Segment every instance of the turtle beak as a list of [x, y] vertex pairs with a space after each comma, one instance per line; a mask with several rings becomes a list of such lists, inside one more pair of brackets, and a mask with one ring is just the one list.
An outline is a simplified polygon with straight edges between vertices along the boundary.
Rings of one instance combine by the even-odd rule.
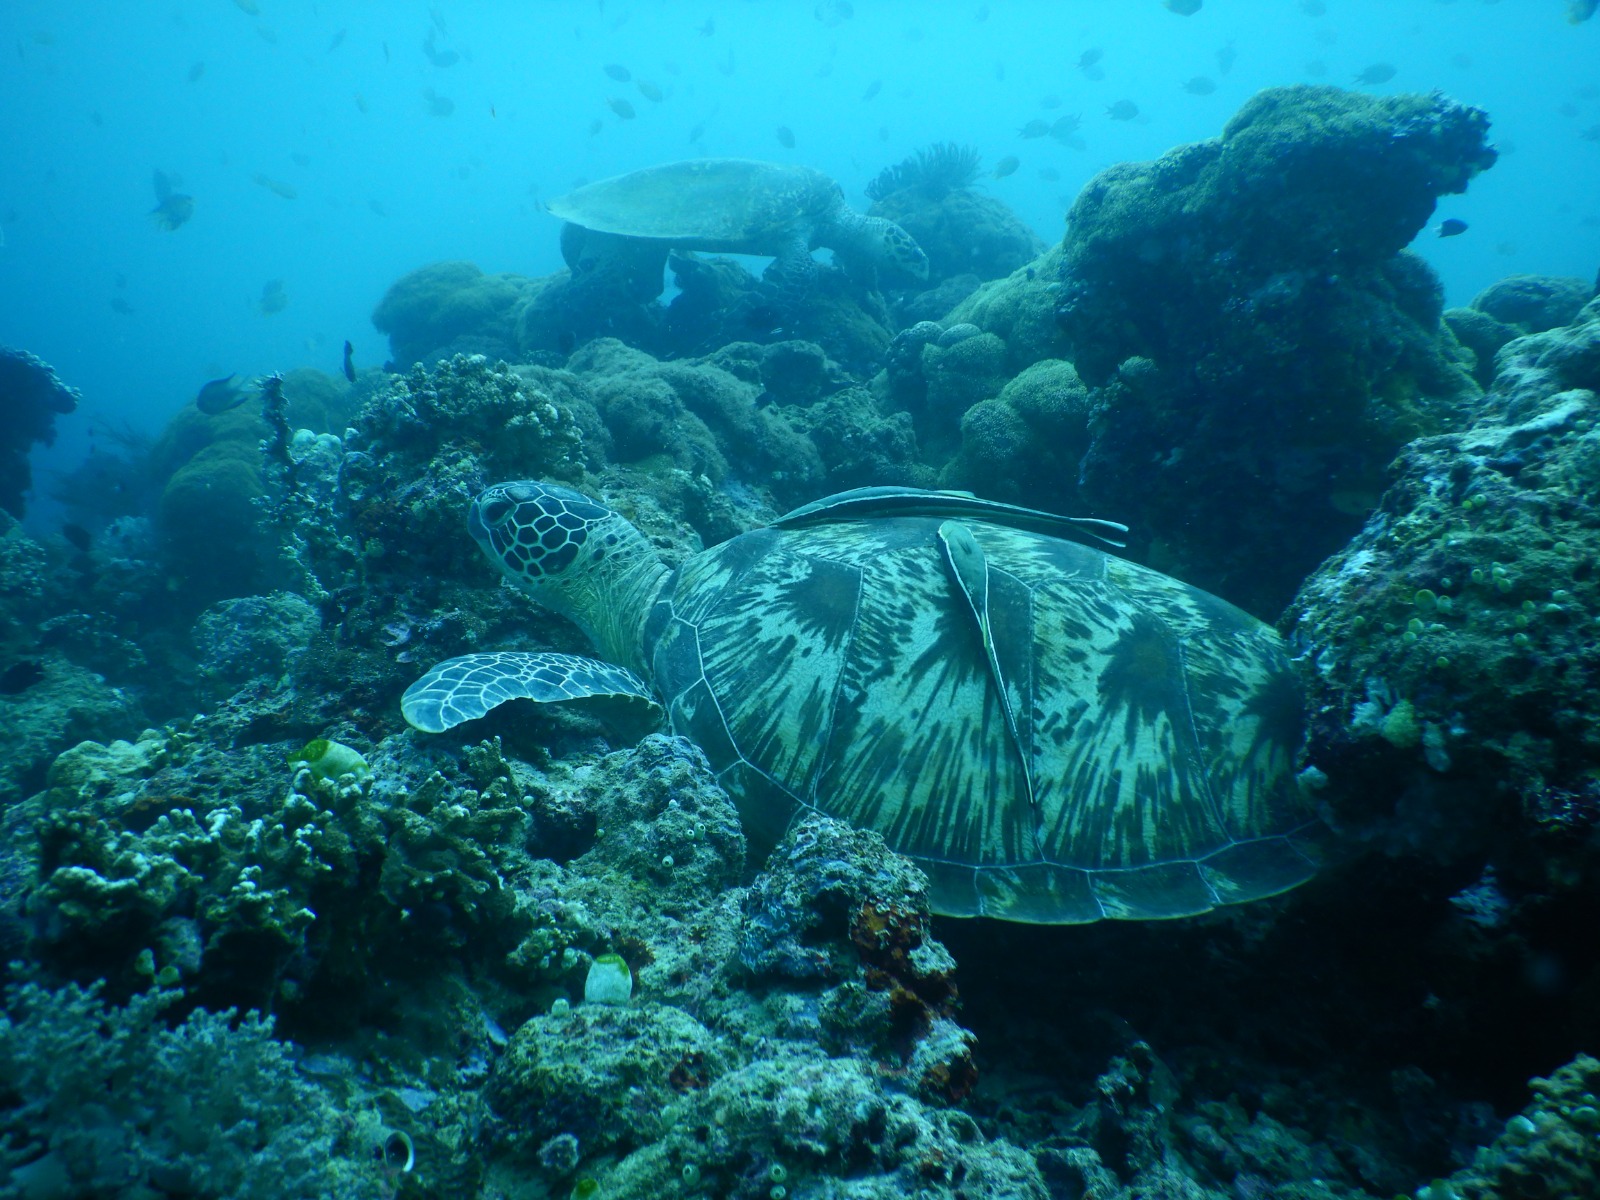
[[470, 506], [467, 516], [467, 525], [469, 534], [479, 545], [487, 548], [489, 544], [489, 531], [481, 517], [481, 510], [479, 501], [475, 500]]

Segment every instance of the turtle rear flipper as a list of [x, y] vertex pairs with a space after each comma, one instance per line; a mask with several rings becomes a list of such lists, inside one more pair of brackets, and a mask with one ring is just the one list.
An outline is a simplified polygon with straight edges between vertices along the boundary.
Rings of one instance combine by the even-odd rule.
[[440, 663], [411, 685], [402, 696], [402, 713], [413, 728], [435, 734], [481, 716], [508, 700], [525, 699], [548, 703], [597, 698], [627, 702], [631, 708], [641, 703], [659, 715], [660, 707], [645, 682], [626, 668], [598, 660], [554, 652], [491, 652], [462, 656]]

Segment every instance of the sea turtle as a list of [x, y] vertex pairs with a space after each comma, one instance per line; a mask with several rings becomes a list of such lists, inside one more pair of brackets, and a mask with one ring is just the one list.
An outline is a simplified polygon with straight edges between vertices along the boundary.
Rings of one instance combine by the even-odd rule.
[[420, 731], [441, 732], [516, 697], [548, 702], [600, 696], [663, 707], [673, 730], [699, 743], [737, 803], [753, 843], [769, 845], [809, 809], [876, 830], [929, 874], [934, 911], [1042, 923], [1179, 917], [1282, 892], [1314, 873], [1317, 823], [1293, 773], [1302, 733], [1301, 694], [1277, 633], [1219, 598], [1068, 537], [1109, 523], [1071, 519], [955, 493], [872, 487], [827, 497], [668, 568], [620, 513], [567, 487], [525, 480], [489, 487], [470, 507], [468, 530], [507, 577], [584, 629], [606, 661], [553, 653], [475, 653], [436, 665], [404, 693], [403, 714]]
[[562, 240], [563, 253], [576, 274], [592, 253], [636, 265], [641, 253], [655, 261], [657, 280], [661, 263], [670, 249], [773, 256], [767, 277], [782, 293], [799, 297], [810, 285], [816, 269], [811, 250], [828, 247], [845, 268], [889, 266], [922, 280], [928, 276], [928, 260], [913, 238], [894, 222], [857, 213], [846, 204], [839, 184], [822, 172], [808, 167], [733, 158], [709, 158], [666, 163], [588, 184], [547, 203], [549, 213], [569, 223]]

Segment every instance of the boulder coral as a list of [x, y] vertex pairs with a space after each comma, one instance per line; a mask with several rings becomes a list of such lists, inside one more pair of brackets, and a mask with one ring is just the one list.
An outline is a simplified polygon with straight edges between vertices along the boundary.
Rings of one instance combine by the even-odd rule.
[[399, 369], [454, 353], [483, 353], [498, 357], [514, 357], [517, 312], [532, 284], [526, 277], [509, 274], [488, 275], [470, 261], [446, 261], [427, 265], [402, 276], [388, 290], [372, 314], [373, 326], [389, 337], [393, 362]]
[[1430, 268], [1403, 248], [1427, 223], [1438, 195], [1458, 192], [1495, 161], [1485, 113], [1437, 95], [1370, 96], [1328, 87], [1269, 88], [1246, 102], [1217, 139], [1176, 148], [1154, 162], [1119, 164], [1090, 180], [1070, 211], [1057, 315], [1074, 351], [1068, 356], [1094, 392], [1093, 442], [1082, 467], [1084, 497], [1132, 525], [1154, 564], [1266, 614], [1281, 606], [1307, 571], [1354, 533], [1381, 491], [1389, 459], [1410, 438], [1448, 428], [1478, 392], [1442, 320], [1442, 291]]
[[60, 381], [49, 365], [28, 352], [0, 346], [0, 508], [19, 519], [24, 513], [24, 496], [32, 481], [27, 455], [34, 444], [50, 444], [55, 438], [55, 417], [75, 411], [80, 394]]

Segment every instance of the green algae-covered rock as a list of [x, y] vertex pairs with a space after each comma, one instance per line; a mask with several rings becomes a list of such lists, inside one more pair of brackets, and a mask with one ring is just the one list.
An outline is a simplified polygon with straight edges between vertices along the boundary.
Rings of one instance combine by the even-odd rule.
[[1006, 346], [1007, 364], [1012, 373], [1044, 358], [1068, 358], [1069, 344], [1056, 319], [1063, 270], [1064, 248], [1058, 244], [1002, 279], [987, 282], [955, 306], [940, 322], [946, 326], [969, 322], [1002, 339]]
[[1007, 382], [996, 397], [973, 406], [961, 418], [961, 448], [944, 469], [942, 486], [970, 490], [990, 498], [1026, 504], [1041, 494], [1052, 493], [1063, 497], [1067, 511], [1076, 511], [1075, 496], [1069, 489], [1089, 444], [1090, 397], [1072, 364], [1058, 359], [1044, 359], [1028, 367]]
[[531, 285], [525, 277], [508, 274], [487, 275], [470, 261], [443, 261], [414, 270], [393, 283], [371, 316], [375, 327], [390, 338], [391, 357], [401, 370], [442, 352], [462, 351], [507, 354], [515, 343], [515, 324], [519, 307]]
[[727, 1052], [718, 1038], [687, 1013], [643, 998], [626, 1005], [580, 1005], [530, 1019], [515, 1033], [495, 1067], [485, 1094], [490, 1107], [512, 1130], [512, 1144], [535, 1148], [561, 1133], [574, 1134], [585, 1152], [633, 1148], [659, 1138], [671, 1125], [676, 1102], [684, 1091], [700, 1087], [723, 1071]]
[[1082, 497], [1097, 510], [1134, 526], [1134, 547], [1164, 569], [1263, 613], [1279, 607], [1315, 563], [1353, 534], [1383, 488], [1387, 465], [1406, 440], [1457, 425], [1477, 395], [1469, 361], [1442, 323], [1442, 288], [1424, 261], [1402, 250], [1428, 222], [1438, 195], [1457, 192], [1495, 160], [1485, 114], [1437, 94], [1374, 96], [1328, 87], [1294, 86], [1260, 91], [1229, 121], [1220, 138], [1176, 148], [1153, 162], [1118, 164], [1087, 183], [1069, 213], [1057, 316], [1072, 347], [1069, 357], [1094, 393], [1093, 443], [1082, 462]]
[[[1591, 799], [1600, 794], [1600, 722], [1592, 702], [1595, 621], [1600, 620], [1600, 508], [1600, 302], [1591, 302], [1571, 326], [1511, 341], [1499, 354], [1499, 373], [1476, 421], [1463, 431], [1417, 439], [1397, 459], [1394, 483], [1357, 537], [1309, 578], [1290, 608], [1295, 633], [1309, 652], [1310, 757], [1332, 779], [1328, 799], [1351, 823], [1375, 822], [1403, 842], [1458, 863], [1486, 854], [1503, 887], [1563, 893], [1594, 869], [1563, 833], [1589, 828]], [[1507, 838], [1507, 819], [1526, 836]], [[1420, 781], [1449, 780], [1446, 792]], [[1515, 817], [1503, 808], [1514, 797]]]

